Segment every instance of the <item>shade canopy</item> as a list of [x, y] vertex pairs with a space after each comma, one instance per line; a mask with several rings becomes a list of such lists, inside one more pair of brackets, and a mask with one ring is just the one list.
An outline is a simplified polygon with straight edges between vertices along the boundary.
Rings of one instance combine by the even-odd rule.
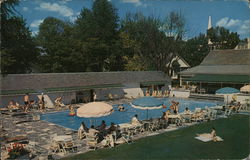
[[198, 74], [193, 77], [185, 79], [183, 79], [184, 81], [197, 82], [204, 82], [208, 83], [206, 82], [213, 83], [248, 83], [250, 79], [250, 76], [246, 75], [221, 75], [217, 74], [219, 75], [211, 74]]
[[90, 118], [91, 117], [100, 117], [109, 115], [114, 111], [112, 106], [106, 103], [100, 102], [90, 102], [92, 103], [85, 104], [81, 106], [81, 107], [77, 109], [77, 116], [80, 117]]
[[240, 89], [241, 92], [250, 92], [250, 85], [246, 85], [242, 87]]
[[131, 103], [132, 107], [140, 109], [158, 109], [162, 108], [163, 102], [158, 99], [151, 97], [141, 97], [143, 98], [139, 98], [135, 100]]
[[218, 89], [216, 92], [216, 94], [229, 94], [237, 93], [241, 92], [237, 89], [229, 87], [225, 87], [225, 88]]

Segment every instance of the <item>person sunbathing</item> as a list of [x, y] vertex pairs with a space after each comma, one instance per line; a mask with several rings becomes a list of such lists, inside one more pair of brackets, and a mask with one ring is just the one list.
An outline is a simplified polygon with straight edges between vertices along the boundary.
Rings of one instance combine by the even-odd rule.
[[131, 124], [136, 125], [141, 124], [139, 120], [138, 119], [138, 115], [136, 113], [133, 118], [131, 120]]
[[186, 107], [184, 112], [182, 113], [185, 114], [192, 114], [192, 112], [188, 109], [190, 108]]
[[89, 135], [94, 136], [95, 136], [100, 132], [94, 128], [94, 125], [91, 125], [90, 129], [88, 131]]
[[232, 111], [237, 112], [239, 112], [239, 107], [240, 109], [241, 103], [239, 102], [235, 105], [233, 105], [229, 107]]
[[204, 116], [204, 112], [205, 111], [201, 110], [193, 114], [192, 115], [192, 119], [198, 120], [202, 120]]
[[223, 141], [223, 139], [222, 139], [216, 135], [216, 131], [214, 127], [212, 127], [212, 129], [211, 133], [209, 133], [197, 134], [197, 136], [207, 138], [211, 138], [214, 142]]
[[168, 116], [172, 114], [171, 113], [169, 109], [165, 112], [163, 112], [163, 114], [161, 118], [161, 119], [169, 121], [168, 120]]

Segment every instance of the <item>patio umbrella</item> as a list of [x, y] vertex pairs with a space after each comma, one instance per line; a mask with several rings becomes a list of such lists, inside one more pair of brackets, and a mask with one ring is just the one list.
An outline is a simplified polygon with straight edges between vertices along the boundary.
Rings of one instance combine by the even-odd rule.
[[216, 92], [216, 94], [229, 94], [237, 93], [241, 92], [237, 89], [229, 87], [225, 87], [225, 88], [218, 89]]
[[148, 118], [148, 110], [157, 109], [158, 109], [162, 108], [163, 102], [158, 99], [151, 97], [141, 97], [143, 98], [139, 98], [133, 101], [132, 100], [131, 106], [135, 108], [140, 109], [147, 110], [147, 120]]
[[106, 103], [102, 102], [93, 102], [85, 104], [81, 106], [79, 106], [81, 107], [77, 109], [77, 116], [80, 117], [88, 118], [95, 117], [100, 117], [109, 115], [114, 111], [112, 106]]
[[241, 92], [237, 89], [229, 87], [225, 87], [225, 88], [218, 89], [216, 92], [216, 94], [223, 95], [224, 95], [224, 99], [226, 102], [227, 105], [229, 101], [229, 97], [233, 98], [233, 94]]
[[246, 85], [242, 87], [240, 89], [241, 92], [250, 92], [250, 85]]
[[100, 102], [92, 102], [90, 103], [84, 104], [80, 106], [81, 107], [77, 109], [77, 116], [80, 117], [89, 118], [93, 118], [105, 116], [110, 115], [114, 111], [112, 106], [106, 103]]

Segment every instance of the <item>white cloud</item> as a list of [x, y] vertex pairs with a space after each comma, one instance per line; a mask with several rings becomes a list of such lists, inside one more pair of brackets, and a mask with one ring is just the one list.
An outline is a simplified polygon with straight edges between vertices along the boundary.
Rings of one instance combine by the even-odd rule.
[[65, 4], [69, 2], [73, 0], [61, 0], [57, 2], [60, 2], [58, 3]]
[[220, 19], [216, 24], [216, 26], [225, 26], [229, 18], [227, 17]]
[[227, 27], [237, 26], [240, 25], [241, 21], [242, 20], [234, 19], [230, 19], [228, 22]]
[[31, 27], [36, 28], [43, 22], [43, 19], [38, 19], [40, 20], [34, 20], [30, 25]]
[[248, 36], [249, 38], [250, 32], [250, 20], [246, 20], [244, 21], [243, 21], [242, 25], [239, 27], [238, 32], [239, 34], [243, 34]]
[[231, 19], [227, 17], [225, 17], [221, 19], [216, 23], [216, 26], [224, 27], [235, 31], [239, 34], [245, 37], [249, 37], [250, 33], [250, 19], [248, 20]]
[[57, 3], [51, 3], [47, 2], [49, 3], [42, 2], [44, 3], [40, 3], [39, 7], [37, 7], [34, 9], [41, 10], [55, 12], [56, 12], [65, 17], [69, 17], [73, 16], [73, 10], [70, 8], [64, 5], [61, 5]]
[[142, 6], [146, 7], [147, 5], [142, 3], [141, 0], [120, 0], [124, 3], [131, 3], [135, 5], [136, 6]]
[[239, 26], [241, 24], [241, 20], [237, 19], [230, 19], [227, 17], [225, 17], [221, 19], [216, 23], [216, 26], [227, 27], [232, 27]]
[[24, 11], [28, 11], [28, 7], [23, 7], [22, 10]]

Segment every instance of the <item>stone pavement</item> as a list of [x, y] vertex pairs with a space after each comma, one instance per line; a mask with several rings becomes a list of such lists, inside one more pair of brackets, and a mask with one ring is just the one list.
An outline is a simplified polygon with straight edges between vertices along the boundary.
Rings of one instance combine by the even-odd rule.
[[[35, 155], [34, 160], [39, 159], [47, 159], [51, 153], [50, 149], [51, 141], [51, 136], [55, 134], [60, 135], [72, 135], [73, 141], [77, 146], [77, 153], [69, 153], [65, 154], [61, 153], [53, 154], [53, 158], [57, 159], [68, 156], [89, 151], [86, 146], [86, 139], [79, 140], [77, 136], [77, 131], [73, 130], [45, 121], [40, 120], [34, 121], [32, 116], [40, 114], [40, 112], [35, 110], [25, 115], [26, 114], [14, 115], [17, 113], [12, 112], [11, 114], [10, 112], [1, 115], [1, 124], [5, 134], [1, 138], [1, 146], [5, 144], [4, 137], [14, 137], [19, 135], [23, 135], [28, 137], [30, 149], [32, 154]], [[169, 128], [154, 132], [143, 132], [139, 134], [133, 136], [133, 141], [143, 137], [151, 136], [165, 132], [174, 130], [180, 128], [176, 126], [169, 126]], [[132, 100], [125, 99], [110, 101], [106, 103], [113, 104], [119, 104], [128, 103]], [[53, 112], [56, 110], [49, 110], [48, 112]], [[66, 110], [66, 107], [62, 110]], [[188, 125], [183, 125], [186, 126]]]

